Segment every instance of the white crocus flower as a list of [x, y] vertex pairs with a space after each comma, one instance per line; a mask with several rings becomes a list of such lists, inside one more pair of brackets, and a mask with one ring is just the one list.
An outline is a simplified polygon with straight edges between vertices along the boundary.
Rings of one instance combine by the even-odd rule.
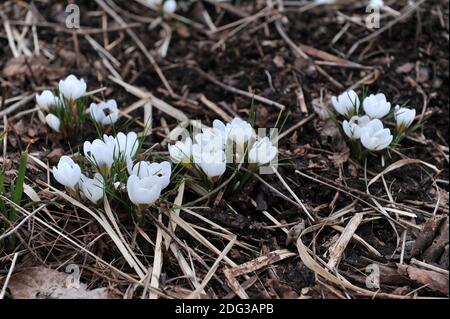
[[114, 162], [114, 153], [115, 145], [113, 141], [108, 139], [104, 140], [96, 139], [92, 143], [87, 141], [84, 143], [83, 148], [84, 154], [92, 163], [96, 165], [100, 173], [104, 176], [108, 176], [111, 168]]
[[363, 116], [358, 116], [356, 115], [351, 117], [350, 121], [344, 120], [342, 124], [342, 127], [346, 135], [351, 139], [355, 140], [360, 138], [361, 136], [361, 130], [371, 121], [369, 117], [365, 115]]
[[336, 97], [334, 95], [331, 99], [333, 106], [338, 113], [348, 118], [356, 114], [358, 114], [360, 106], [360, 101], [357, 93], [353, 90], [349, 90]]
[[163, 11], [167, 13], [174, 13], [176, 11], [177, 7], [177, 2], [174, 0], [166, 0], [163, 5]]
[[52, 93], [53, 92], [49, 90], [45, 90], [40, 94], [36, 94], [36, 100], [37, 104], [41, 109], [45, 111], [49, 111], [50, 107], [59, 104], [59, 98]]
[[229, 130], [223, 122], [219, 120], [213, 120], [213, 128], [203, 128], [201, 133], [194, 135], [194, 139], [197, 144], [208, 145], [213, 146], [217, 149], [224, 149], [227, 143]]
[[214, 181], [218, 180], [221, 175], [223, 175], [226, 169], [226, 158], [224, 150], [218, 150], [213, 147], [203, 146], [199, 144], [195, 144], [193, 147], [193, 156], [195, 164], [207, 175], [210, 180]]
[[62, 156], [59, 161], [57, 166], [52, 168], [53, 176], [60, 184], [64, 185], [71, 195], [74, 196], [76, 195], [76, 187], [81, 177], [81, 171], [80, 166], [73, 161], [70, 157], [66, 156]]
[[127, 167], [128, 165], [129, 174], [138, 176], [139, 178], [143, 178], [151, 176], [157, 177], [161, 185], [161, 189], [165, 189], [170, 183], [171, 171], [171, 165], [169, 162], [165, 161], [161, 163], [151, 163], [147, 161], [143, 161], [136, 163], [130, 170], [129, 162], [128, 160]]
[[380, 8], [384, 6], [384, 1], [382, 0], [370, 0], [369, 2], [369, 6], [373, 8]]
[[152, 176], [141, 178], [135, 175], [131, 175], [127, 181], [127, 189], [128, 195], [130, 199], [135, 205], [143, 207], [151, 205], [157, 201], [160, 196], [161, 192], [161, 185], [159, 181], [158, 177]]
[[178, 141], [173, 145], [168, 144], [168, 148], [171, 160], [175, 163], [180, 163], [185, 166], [189, 168], [191, 167], [192, 147], [193, 147], [192, 143], [192, 139], [190, 137], [186, 137], [185, 141]]
[[387, 101], [386, 96], [382, 93], [375, 94], [377, 95], [372, 94], [365, 98], [363, 102], [363, 107], [365, 112], [370, 118], [375, 119], [380, 119], [387, 115], [391, 109], [391, 103]]
[[98, 204], [104, 195], [104, 180], [101, 174], [96, 173], [92, 179], [87, 177], [82, 174], [79, 182], [80, 188], [86, 198], [95, 204]]
[[399, 132], [403, 132], [411, 125], [415, 118], [416, 114], [416, 110], [414, 109], [410, 109], [403, 107], [401, 107], [397, 105], [395, 108], [395, 112], [394, 114], [396, 122], [397, 129]]
[[247, 122], [237, 117], [231, 121], [231, 123], [226, 124], [225, 133], [229, 140], [234, 142], [238, 145], [242, 146], [243, 145], [250, 140], [253, 135], [254, 131], [251, 125]]
[[226, 126], [222, 121], [216, 119], [216, 120], [213, 121], [213, 129], [219, 131], [222, 136], [224, 140], [224, 144], [225, 144], [228, 137], [227, 134], [228, 134]]
[[278, 152], [277, 148], [274, 146], [268, 137], [265, 137], [260, 140], [253, 144], [253, 145], [249, 152], [248, 158], [250, 163], [255, 163], [261, 165], [267, 164], [272, 161], [276, 156]]
[[[127, 159], [128, 157], [133, 158], [137, 152], [139, 147], [139, 143], [137, 135], [135, 132], [130, 132], [126, 135], [120, 131], [114, 139], [114, 159]], [[109, 141], [113, 141], [111, 136], [105, 136], [104, 139]]]
[[71, 100], [75, 100], [79, 98], [85, 94], [87, 88], [86, 83], [83, 79], [79, 79], [75, 76], [71, 74], [66, 79], [62, 80], [60, 80], [59, 85], [59, 90], [60, 92], [66, 99]]
[[216, 129], [212, 128], [214, 129], [204, 129], [203, 132], [198, 134], [194, 136], [194, 139], [196, 143], [201, 145], [208, 146], [212, 147], [218, 150], [223, 150], [225, 145], [225, 141], [223, 136], [221, 132]]
[[55, 131], [60, 133], [60, 129], [61, 123], [58, 117], [51, 113], [48, 113], [45, 118], [47, 125]]
[[91, 117], [95, 122], [105, 126], [114, 124], [118, 120], [119, 114], [119, 110], [116, 101], [113, 99], [106, 102], [100, 102], [99, 104], [93, 103], [90, 104], [90, 113]]
[[378, 151], [382, 150], [386, 148], [392, 143], [393, 137], [389, 129], [383, 127], [383, 123], [378, 119], [374, 119], [369, 122], [361, 131], [361, 142], [364, 147], [369, 150], [374, 151]]

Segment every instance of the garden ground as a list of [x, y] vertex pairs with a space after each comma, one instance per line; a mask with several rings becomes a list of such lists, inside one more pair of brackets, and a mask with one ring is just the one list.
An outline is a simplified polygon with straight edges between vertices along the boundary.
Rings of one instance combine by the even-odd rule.
[[[0, 4], [1, 82], [0, 127], [5, 133], [2, 163], [7, 183], [17, 178], [20, 154], [29, 151], [24, 198], [16, 221], [0, 220], [4, 243], [0, 247], [0, 283], [8, 281], [7, 298], [49, 293], [45, 281], [30, 281], [41, 276], [65, 284], [67, 265], [78, 265], [81, 283], [87, 284], [83, 297], [156, 298], [235, 298], [403, 298], [448, 297], [448, 179], [449, 45], [448, 1], [385, 1], [391, 9], [382, 11], [380, 28], [370, 30], [365, 24], [365, 1], [337, 1], [336, 5], [315, 6], [303, 1], [260, 0], [217, 3], [211, 0], [193, 1], [189, 8], [166, 17], [136, 1], [95, 0], [80, 5], [81, 29], [66, 29], [63, 1], [22, 2], [6, 1]], [[256, 111], [256, 127], [270, 128], [282, 122], [279, 140], [280, 157], [288, 160], [276, 174], [255, 177], [242, 192], [225, 198], [219, 190], [203, 201], [193, 203], [198, 197], [189, 184], [178, 187], [170, 199], [183, 206], [173, 212], [168, 202], [142, 230], [135, 227], [126, 211], [99, 212], [113, 228], [105, 231], [83, 207], [78, 207], [60, 192], [49, 171], [61, 155], [79, 152], [84, 141], [97, 138], [93, 125], [67, 142], [41, 122], [34, 100], [35, 93], [55, 86], [56, 81], [71, 73], [85, 79], [94, 100], [116, 98], [122, 111], [120, 122], [122, 130], [142, 131], [148, 115], [152, 116], [152, 128], [144, 144], [164, 156], [173, 131], [184, 119], [198, 119], [209, 125], [216, 118], [224, 120], [238, 116], [247, 119], [253, 106]], [[350, 88], [384, 93], [393, 104], [405, 104], [416, 109], [421, 127], [402, 143], [401, 147], [382, 156], [372, 156], [365, 167], [349, 158], [345, 143], [328, 117], [330, 97]], [[380, 272], [380, 288], [373, 289], [374, 272]], [[119, 250], [116, 240], [123, 241], [125, 248]], [[3, 233], [15, 240], [6, 242]]]

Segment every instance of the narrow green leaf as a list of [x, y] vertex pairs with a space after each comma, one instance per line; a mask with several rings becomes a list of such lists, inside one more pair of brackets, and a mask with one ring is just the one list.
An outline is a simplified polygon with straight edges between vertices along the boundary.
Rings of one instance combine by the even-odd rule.
[[[4, 179], [4, 174], [3, 170], [0, 170], [0, 194], [3, 195], [5, 194]], [[6, 206], [3, 200], [1, 198], [0, 201], [0, 211], [2, 214], [6, 216]]]
[[[19, 205], [23, 195], [24, 185], [25, 176], [26, 172], [26, 167], [28, 160], [28, 155], [25, 151], [21, 156], [20, 160], [20, 164], [17, 178], [15, 183], [14, 188], [11, 193], [11, 199], [15, 204]], [[10, 213], [10, 220], [13, 221], [16, 219], [16, 211], [13, 209]]]

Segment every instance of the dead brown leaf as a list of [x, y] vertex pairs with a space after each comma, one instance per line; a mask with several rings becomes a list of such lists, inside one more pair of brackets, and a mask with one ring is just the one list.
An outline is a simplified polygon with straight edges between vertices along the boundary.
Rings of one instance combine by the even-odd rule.
[[46, 80], [51, 81], [59, 79], [64, 76], [66, 72], [66, 68], [52, 65], [49, 65], [48, 61], [42, 56], [37, 56], [27, 57], [23, 55], [9, 60], [2, 71], [4, 77], [11, 79], [17, 80], [20, 82], [24, 82], [31, 79], [35, 84], [40, 85], [46, 81]]
[[328, 100], [328, 97], [327, 97], [324, 99], [317, 98], [312, 100], [311, 103], [314, 111], [318, 116], [320, 120], [325, 121], [329, 119], [331, 113], [331, 109], [322, 101], [324, 100]]
[[79, 282], [75, 275], [65, 273], [39, 266], [40, 267], [32, 267], [12, 275], [8, 286], [14, 299], [115, 299], [114, 294], [107, 288], [100, 288], [92, 290], [87, 290], [87, 285]]
[[267, 280], [267, 285], [271, 286], [278, 295], [283, 299], [295, 299], [299, 298], [299, 296], [292, 288], [285, 284], [281, 282], [277, 279], [272, 279], [272, 278]]
[[338, 66], [346, 67], [350, 67], [363, 68], [365, 67], [357, 63], [344, 59], [338, 57], [334, 55], [324, 51], [315, 48], [304, 44], [300, 44], [299, 46], [302, 51], [311, 56], [321, 59], [325, 61], [331, 62]]
[[295, 244], [295, 243], [305, 228], [305, 224], [304, 220], [300, 220], [302, 221], [298, 224], [294, 226], [289, 230], [286, 240], [286, 246], [288, 246], [291, 244]]
[[32, 76], [35, 78], [40, 78], [44, 76], [47, 62], [44, 58], [40, 57], [35, 57], [29, 58], [22, 55], [16, 58], [9, 60], [3, 69], [3, 75], [7, 78], [23, 78]]
[[434, 271], [426, 270], [418, 268], [411, 266], [397, 264], [398, 268], [401, 273], [408, 276], [409, 278], [422, 285], [427, 285], [427, 288], [439, 292], [443, 294], [448, 295], [449, 291], [449, 278], [445, 275]]
[[56, 164], [63, 155], [64, 154], [64, 150], [61, 148], [55, 148], [47, 155], [48, 161], [49, 159], [50, 164]]
[[405, 74], [409, 73], [414, 69], [415, 65], [414, 63], [406, 63], [402, 65], [398, 67], [397, 67], [396, 71], [397, 73], [401, 73]]
[[449, 240], [449, 222], [447, 217], [445, 217], [439, 228], [437, 233], [431, 245], [426, 249], [422, 255], [422, 258], [427, 262], [431, 262], [438, 261], [440, 257], [444, 251], [445, 247], [448, 246]]
[[340, 167], [348, 161], [350, 157], [350, 152], [348, 151], [346, 151], [342, 153], [337, 153], [333, 154], [332, 159], [333, 163], [337, 168]]
[[433, 240], [436, 236], [438, 230], [441, 224], [445, 219], [443, 216], [436, 216], [427, 220], [423, 225], [421, 231], [417, 234], [417, 238], [414, 245], [412, 252], [412, 257], [420, 257], [425, 250], [431, 245]]
[[279, 55], [276, 55], [273, 60], [273, 63], [279, 68], [284, 68], [285, 66], [285, 61], [283, 57]]
[[321, 145], [330, 147], [336, 152], [341, 153], [345, 153], [349, 151], [346, 143], [339, 130], [336, 126], [332, 121], [327, 121], [320, 132]]

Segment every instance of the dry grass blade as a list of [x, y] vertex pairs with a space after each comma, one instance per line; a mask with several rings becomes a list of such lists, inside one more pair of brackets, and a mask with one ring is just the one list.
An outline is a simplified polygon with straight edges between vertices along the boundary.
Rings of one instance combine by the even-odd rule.
[[242, 276], [242, 275], [257, 271], [258, 270], [288, 258], [295, 256], [296, 254], [289, 251], [285, 249], [281, 249], [279, 250], [273, 251], [266, 254], [255, 259], [235, 267], [229, 269], [230, 274], [234, 277]]
[[[171, 219], [171, 215], [174, 214], [178, 216], [179, 216], [180, 212], [180, 208], [182, 204], [184, 195], [185, 186], [185, 182], [183, 181], [179, 186], [177, 195], [174, 201], [173, 209], [170, 212], [169, 219], [169, 223], [168, 227], [171, 231], [175, 233], [176, 227], [176, 223], [174, 223]], [[168, 234], [164, 233], [163, 234], [164, 241], [165, 245], [167, 251], [171, 243], [171, 238]]]
[[[361, 237], [356, 234], [353, 234], [352, 238], [356, 241], [362, 245], [371, 253], [375, 256], [380, 257], [383, 255], [372, 246], [368, 243]], [[333, 225], [330, 227], [342, 233], [344, 232], [345, 228], [341, 226], [337, 225]]]
[[95, 0], [99, 6], [103, 8], [106, 12], [116, 20], [118, 24], [122, 26], [122, 27], [126, 27], [126, 31], [137, 45], [144, 55], [149, 61], [154, 68], [167, 90], [172, 94], [174, 93], [171, 87], [163, 73], [153, 57], [139, 38], [134, 31], [127, 27], [127, 23], [103, 0]]
[[93, 217], [105, 230], [111, 238], [129, 265], [131, 267], [135, 270], [137, 274], [141, 279], [145, 278], [144, 272], [136, 261], [136, 257], [131, 255], [129, 250], [121, 239], [111, 226], [103, 218], [81, 203], [73, 198], [63, 193], [50, 185], [46, 185], [57, 195], [73, 205], [83, 210]]
[[217, 270], [220, 264], [223, 259], [229, 252], [233, 247], [236, 241], [237, 237], [235, 236], [234, 236], [231, 241], [230, 241], [216, 260], [210, 270], [209, 270], [207, 274], [200, 285], [196, 288], [196, 290], [191, 293], [192, 294], [188, 296], [188, 299], [194, 299], [198, 298], [201, 292], [206, 286], [213, 276]]
[[147, 267], [144, 266], [134, 253], [130, 246], [124, 237], [121, 231], [114, 215], [111, 209], [109, 202], [105, 196], [104, 201], [104, 208], [109, 221], [105, 218], [103, 214], [99, 211], [99, 214], [105, 222], [106, 223], [110, 223], [118, 236], [127, 250], [128, 250], [129, 254], [140, 268], [140, 269], [144, 274], [146, 271]]
[[8, 115], [15, 111], [24, 106], [35, 98], [35, 94], [31, 94], [29, 95], [28, 95], [23, 98], [5, 109], [0, 111], [0, 118], [3, 118], [3, 116]]
[[287, 250], [276, 250], [278, 251], [273, 251], [265, 255], [259, 257], [253, 260], [238, 266], [231, 268], [227, 268], [224, 270], [224, 274], [230, 287], [236, 295], [243, 299], [250, 299], [244, 288], [239, 283], [236, 277], [250, 273], [258, 270], [277, 262], [290, 257], [295, 256], [295, 254]]
[[220, 116], [224, 121], [228, 122], [232, 120], [231, 116], [230, 116], [225, 112], [218, 106], [214, 103], [208, 99], [207, 99], [205, 95], [201, 95], [200, 100], [200, 101], [210, 109]]
[[127, 83], [124, 81], [111, 76], [109, 76], [110, 79], [124, 88], [128, 92], [132, 94], [141, 99], [146, 99], [150, 101], [154, 107], [167, 114], [171, 116], [181, 122], [185, 122], [189, 121], [188, 117], [181, 111], [175, 108], [169, 104], [160, 99], [159, 99], [154, 96], [150, 92]]
[[400, 168], [405, 165], [418, 164], [420, 164], [430, 168], [434, 170], [436, 174], [440, 174], [440, 170], [435, 166], [421, 160], [415, 159], [402, 159], [390, 165], [380, 173], [370, 180], [367, 186], [367, 188], [368, 188], [380, 178], [387, 174], [388, 173]]
[[[319, 58], [330, 63], [333, 63], [330, 65], [336, 66], [352, 68], [365, 69], [371, 69], [371, 67], [368, 67], [348, 60], [340, 58], [334, 55], [324, 51], [315, 48], [304, 44], [299, 44], [300, 49], [307, 54], [314, 57]], [[319, 64], [321, 63], [317, 62], [315, 63]]]
[[353, 290], [353, 291], [370, 295], [375, 295], [375, 293], [369, 291], [359, 287], [355, 286], [347, 281], [338, 278], [320, 265], [308, 252], [307, 248], [303, 242], [303, 236], [313, 231], [317, 228], [312, 226], [304, 230], [300, 236], [297, 241], [297, 247], [300, 257], [302, 261], [310, 270], [319, 275], [330, 282], [342, 287]]
[[[120, 276], [126, 279], [132, 283], [139, 286], [142, 285], [140, 281], [135, 279], [134, 277], [117, 268], [109, 263], [105, 261], [78, 243], [67, 235], [62, 232], [55, 227], [43, 220], [39, 217], [35, 215], [32, 218], [44, 227], [49, 230], [53, 232], [68, 242], [72, 245], [78, 250], [83, 252], [101, 264], [110, 269], [116, 273]], [[0, 195], [2, 199], [8, 202], [26, 216], [30, 216], [30, 213], [21, 207], [15, 204], [7, 198]], [[162, 297], [167, 298], [171, 298], [159, 290], [156, 290], [152, 288], [148, 288], [158, 294]]]
[[[201, 243], [217, 255], [220, 256], [221, 252], [221, 251], [217, 249], [214, 245], [203, 236], [199, 233], [188, 223], [178, 216], [172, 213], [171, 218], [172, 216], [172, 221], [187, 232], [188, 232], [190, 236], [191, 236], [199, 242]], [[235, 263], [230, 259], [228, 257], [224, 256], [224, 260], [231, 266], [234, 267], [238, 265]]]
[[[162, 247], [163, 243], [163, 233], [161, 229], [157, 226], [157, 233], [155, 247], [154, 257], [152, 270], [151, 277], [150, 286], [155, 288], [159, 288], [159, 282], [162, 268], [163, 264]], [[150, 299], [157, 299], [158, 295], [154, 293], [150, 293], [149, 298]], [[163, 216], [159, 215], [159, 219], [162, 223], [162, 217]]]
[[271, 100], [267, 98], [261, 96], [254, 93], [247, 92], [229, 85], [223, 83], [204, 71], [197, 67], [193, 67], [194, 70], [198, 72], [201, 76], [207, 79], [211, 82], [225, 90], [233, 93], [241, 95], [253, 100], [253, 99], [257, 101], [268, 105], [277, 107], [281, 110], [285, 110], [286, 106], [277, 102]]
[[356, 230], [362, 221], [364, 214], [360, 213], [356, 213], [351, 219], [346, 226], [344, 230], [338, 240], [333, 246], [330, 250], [330, 257], [327, 266], [331, 269], [335, 268], [339, 261], [343, 253], [354, 234]]
[[292, 190], [289, 186], [284, 179], [277, 170], [274, 170], [275, 173], [282, 183], [283, 185], [289, 192], [294, 198], [303, 210], [307, 216], [313, 223], [315, 220], [304, 205], [303, 203], [298, 197]]
[[[178, 264], [184, 275], [191, 283], [194, 288], [196, 289], [200, 287], [200, 284], [197, 278], [195, 273], [189, 264], [186, 259], [173, 241], [170, 245], [170, 249], [176, 258], [178, 262]], [[205, 290], [201, 290], [200, 293], [202, 294], [206, 294]]]
[[6, 278], [3, 285], [2, 289], [0, 292], [0, 300], [4, 298], [9, 281], [14, 270], [18, 255], [18, 253], [15, 253], [10, 267]]

